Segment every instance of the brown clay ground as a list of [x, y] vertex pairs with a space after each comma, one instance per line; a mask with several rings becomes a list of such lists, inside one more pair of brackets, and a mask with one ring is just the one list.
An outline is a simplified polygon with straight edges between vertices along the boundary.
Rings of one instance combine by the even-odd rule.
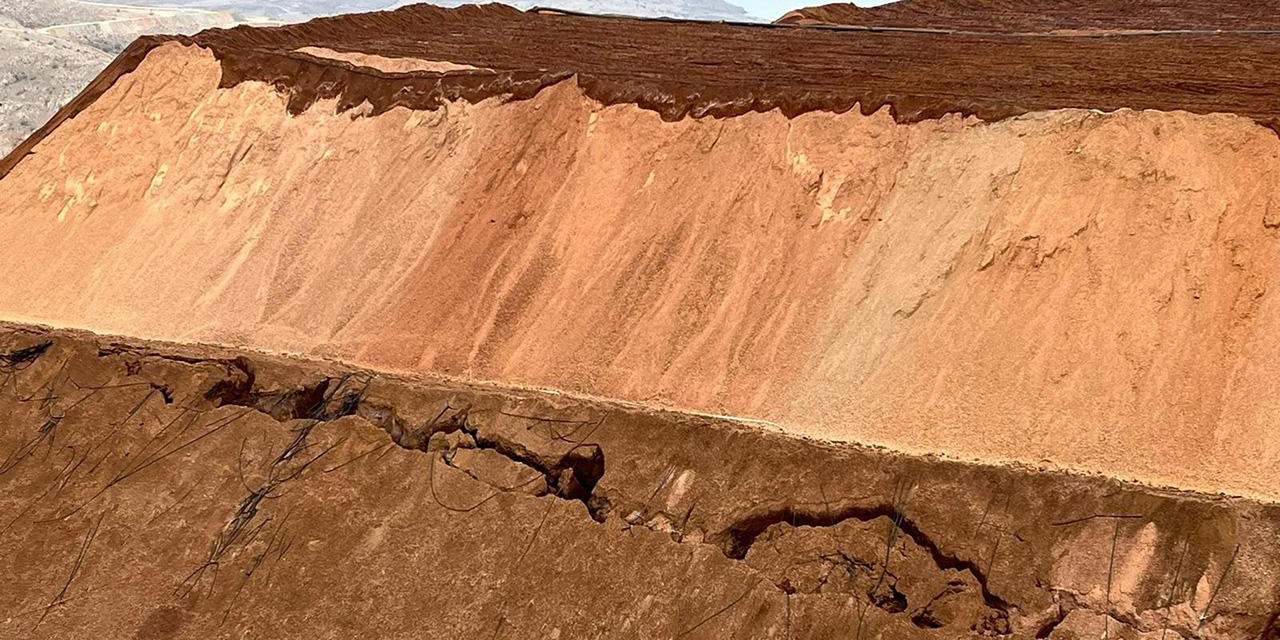
[[1103, 479], [943, 462], [848, 446], [822, 445], [712, 420], [369, 371], [238, 351], [113, 339], [7, 325], [0, 333], [0, 540], [0, 636], [16, 638], [438, 637], [561, 638], [894, 638], [906, 640], [1076, 638], [1273, 640], [1278, 631], [1273, 606], [1280, 589], [1280, 514], [1273, 505], [1146, 488]]
[[818, 24], [905, 28], [920, 28], [1001, 33], [1043, 33], [1076, 30], [1101, 31], [1170, 31], [1174, 30], [1223, 31], [1280, 30], [1280, 14], [1273, 3], [1250, 0], [1227, 0], [1209, 3], [1171, 0], [901, 0], [873, 7], [860, 7], [851, 3], [835, 3], [803, 8], [788, 12], [776, 21], [782, 24]]

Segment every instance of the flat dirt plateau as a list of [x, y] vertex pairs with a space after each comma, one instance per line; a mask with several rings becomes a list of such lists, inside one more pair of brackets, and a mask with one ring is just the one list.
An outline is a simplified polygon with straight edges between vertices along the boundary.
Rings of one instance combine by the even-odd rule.
[[1101, 0], [900, 0], [872, 7], [860, 7], [852, 3], [835, 3], [792, 10], [778, 19], [780, 24], [819, 24], [1000, 33], [1037, 33], [1092, 32], [1096, 34], [1126, 32], [1210, 31], [1251, 32], [1257, 36], [1280, 28], [1280, 14], [1272, 3], [1249, 0], [1221, 0], [1212, 4], [1177, 0], [1126, 0], [1120, 3]]
[[1105, 479], [943, 461], [815, 442], [690, 415], [636, 411], [617, 405], [382, 374], [331, 364], [217, 349], [109, 339], [86, 334], [6, 325], [0, 329], [0, 599], [0, 635], [10, 638], [423, 638], [1127, 638], [1279, 638], [1280, 508], [1244, 500], [1156, 490]]

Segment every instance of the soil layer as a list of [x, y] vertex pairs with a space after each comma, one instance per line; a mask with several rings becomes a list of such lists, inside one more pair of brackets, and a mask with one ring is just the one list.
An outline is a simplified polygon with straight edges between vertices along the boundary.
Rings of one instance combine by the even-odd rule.
[[[858, 106], [866, 115], [888, 105], [898, 121], [909, 122], [960, 112], [992, 121], [1032, 111], [1066, 108], [1184, 110], [1196, 113], [1235, 112], [1272, 127], [1280, 122], [1280, 80], [1270, 70], [1280, 67], [1280, 37], [1270, 33], [1177, 33], [1127, 36], [955, 34], [867, 32], [530, 13], [495, 4], [449, 9], [416, 4], [393, 11], [326, 18], [277, 28], [213, 29], [189, 38], [145, 37], [134, 43], [82, 94], [0, 164], [0, 177], [61, 121], [80, 112], [159, 44], [175, 40], [210, 48], [223, 65], [223, 88], [248, 80], [267, 81], [291, 96], [290, 109], [297, 114], [319, 98], [337, 98], [344, 109], [369, 101], [376, 114], [395, 106], [430, 109], [458, 96], [473, 101], [496, 95], [524, 97], [574, 74], [590, 96], [606, 104], [633, 103], [673, 120], [692, 115], [726, 116], [778, 108], [789, 116], [816, 110], [843, 112]], [[455, 63], [493, 71], [384, 73], [298, 52], [303, 47]]]
[[258, 81], [221, 89], [222, 67], [209, 50], [174, 43], [159, 48], [76, 119], [65, 122], [0, 182], [0, 236], [21, 239], [22, 251], [0, 252], [0, 315], [7, 318], [181, 342], [200, 341], [338, 358], [385, 370], [419, 371], [767, 420], [806, 435], [972, 458], [1051, 465], [1206, 491], [1280, 498], [1280, 399], [1272, 392], [1280, 370], [1280, 282], [1280, 138], [1241, 116], [1154, 112], [1055, 111], [990, 123], [957, 118], [898, 125], [887, 114], [769, 113], [668, 122], [631, 104], [602, 105], [569, 79], [522, 100], [451, 101], [433, 110], [352, 108], [331, 98], [291, 115], [291, 95]]
[[1272, 3], [1240, 0], [1206, 3], [1189, 0], [1128, 0], [1121, 2], [1105, 0], [901, 0], [872, 7], [860, 7], [852, 3], [834, 3], [803, 8], [788, 12], [775, 22], [782, 24], [820, 24], [1001, 33], [1045, 33], [1079, 31], [1114, 33], [1129, 31], [1272, 31], [1280, 29], [1280, 14]]
[[240, 351], [111, 339], [86, 334], [6, 325], [0, 335], [0, 566], [7, 578], [0, 595], [0, 630], [6, 637], [81, 638], [88, 628], [98, 637], [179, 638], [370, 636], [382, 637], [741, 638], [974, 638], [1273, 639], [1280, 582], [1280, 511], [1274, 505], [1147, 488], [1104, 479], [939, 461], [844, 445], [825, 445], [721, 421], [491, 387], [467, 386]]

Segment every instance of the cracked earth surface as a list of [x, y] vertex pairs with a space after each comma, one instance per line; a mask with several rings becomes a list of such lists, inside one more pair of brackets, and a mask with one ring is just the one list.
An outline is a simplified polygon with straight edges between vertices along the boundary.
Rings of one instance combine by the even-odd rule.
[[857, 638], [1276, 638], [1280, 512], [1274, 505], [1129, 485], [1107, 479], [933, 460], [844, 445], [826, 445], [714, 420], [555, 396], [387, 375], [327, 363], [7, 325], [0, 334], [0, 506], [0, 569], [14, 579], [0, 594], [0, 628], [7, 637], [139, 637], [341, 637], [345, 634], [484, 637]]

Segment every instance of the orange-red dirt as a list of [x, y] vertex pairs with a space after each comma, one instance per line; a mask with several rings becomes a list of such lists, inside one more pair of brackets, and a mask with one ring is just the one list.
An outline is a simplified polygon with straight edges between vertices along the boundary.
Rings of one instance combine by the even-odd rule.
[[772, 421], [798, 433], [961, 457], [1057, 466], [1209, 491], [1277, 498], [1280, 345], [1269, 339], [1280, 316], [1273, 278], [1280, 270], [1277, 135], [1243, 117], [1178, 113], [1058, 111], [989, 123], [955, 118], [902, 125], [885, 114], [771, 113], [670, 122], [630, 105], [602, 106], [566, 80], [521, 101], [452, 101], [432, 111], [396, 108], [374, 116], [368, 105], [341, 113], [329, 99], [293, 116], [279, 90], [251, 80], [224, 89], [220, 65], [206, 49], [169, 43], [46, 138], [0, 182], [0, 233], [22, 240], [25, 250], [0, 254], [0, 272], [13, 274], [0, 296], [7, 317], [182, 341], [204, 341], [343, 358], [381, 368], [431, 372]]
[[0, 163], [0, 320], [0, 333], [0, 637], [377, 637], [714, 638], [1280, 640], [1280, 296], [1280, 80], [1280, 45], [1273, 33], [1018, 35], [707, 24], [520, 13], [503, 7], [400, 11], [139, 41], [36, 135]]

